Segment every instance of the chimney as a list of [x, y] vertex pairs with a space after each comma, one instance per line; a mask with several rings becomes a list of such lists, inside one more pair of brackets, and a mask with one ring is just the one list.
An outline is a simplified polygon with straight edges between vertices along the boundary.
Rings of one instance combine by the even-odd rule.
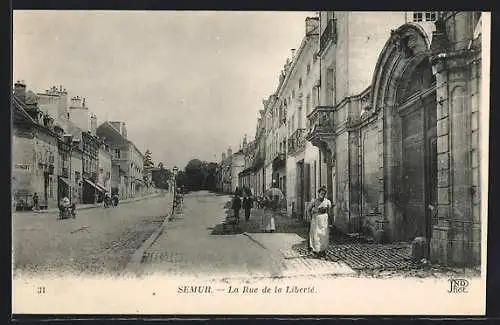
[[22, 81], [17, 81], [14, 86], [14, 95], [20, 99], [21, 101], [21, 102], [25, 103], [26, 99], [26, 86], [24, 82]]
[[97, 116], [94, 114], [92, 114], [90, 120], [90, 130], [92, 135], [95, 136], [96, 136], [97, 124]]
[[228, 148], [227, 151], [227, 156], [228, 158], [231, 157], [232, 153], [232, 149], [230, 148]]
[[85, 107], [85, 98], [83, 98], [82, 103], [82, 107]]
[[82, 104], [82, 99], [78, 96], [74, 97], [72, 97], [70, 103], [70, 107], [76, 108], [80, 108], [83, 107]]
[[245, 150], [247, 147], [247, 134], [244, 135], [243, 144], [243, 149]]
[[295, 55], [296, 49], [291, 49], [292, 59], [293, 59]]
[[319, 34], [319, 30], [318, 32], [319, 26], [319, 19], [316, 17], [307, 17], [305, 20], [305, 30], [306, 36], [317, 35]]
[[222, 155], [222, 161], [226, 160], [226, 153], [223, 152]]

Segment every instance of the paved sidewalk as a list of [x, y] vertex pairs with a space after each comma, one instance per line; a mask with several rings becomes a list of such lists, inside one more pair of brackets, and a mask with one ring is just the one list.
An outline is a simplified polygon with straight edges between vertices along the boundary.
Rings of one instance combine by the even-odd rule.
[[[331, 242], [327, 251], [327, 257], [322, 260], [314, 259], [308, 251], [307, 242], [309, 228], [307, 223], [299, 219], [294, 218], [278, 212], [275, 216], [276, 233], [262, 233], [260, 225], [263, 213], [263, 209], [252, 209], [250, 220], [245, 223], [243, 211], [241, 214], [239, 223], [235, 224], [234, 219], [228, 215], [226, 222], [228, 226], [219, 230], [231, 233], [243, 233], [263, 247], [279, 253], [287, 260], [285, 270], [295, 269], [295, 273], [305, 272], [312, 268], [315, 273], [327, 272], [334, 264], [339, 273], [349, 274], [353, 272], [359, 275], [366, 275], [384, 277], [394, 276], [431, 277], [445, 276], [455, 272], [453, 269], [418, 261], [414, 262], [411, 258], [411, 244], [406, 242], [385, 244], [368, 243], [363, 238], [359, 238], [353, 234], [351, 236], [330, 231]], [[473, 269], [461, 270], [461, 272], [478, 275], [477, 271]]]
[[[154, 193], [149, 195], [121, 200], [119, 201], [119, 205], [122, 204], [144, 200], [156, 197], [161, 196], [161, 192], [157, 193]], [[59, 209], [57, 208], [51, 208], [49, 209], [40, 210], [24, 211], [13, 211], [12, 214], [19, 215], [31, 213], [41, 214], [50, 213], [55, 213], [59, 211]], [[76, 210], [85, 210], [87, 209], [103, 207], [103, 203], [101, 202], [102, 203], [90, 204], [77, 204], [76, 206]]]
[[302, 255], [298, 254], [290, 255], [289, 252], [292, 251], [294, 246], [307, 242], [304, 238], [293, 233], [243, 233], [247, 236], [274, 255], [279, 255], [283, 266], [280, 271], [280, 276], [286, 277], [316, 275], [314, 276], [331, 275], [341, 275], [343, 276], [356, 275], [356, 272], [345, 263], [341, 261], [337, 261], [317, 259], [305, 254]]

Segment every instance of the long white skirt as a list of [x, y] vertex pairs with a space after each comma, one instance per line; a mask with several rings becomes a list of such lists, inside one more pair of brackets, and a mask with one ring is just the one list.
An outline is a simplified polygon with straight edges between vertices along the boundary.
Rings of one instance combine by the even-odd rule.
[[311, 249], [315, 252], [321, 252], [326, 250], [328, 246], [329, 242], [328, 214], [319, 214], [312, 217], [309, 237]]
[[264, 212], [262, 216], [261, 225], [261, 231], [274, 231], [275, 229], [275, 222], [273, 214], [273, 211], [266, 209], [264, 209]]

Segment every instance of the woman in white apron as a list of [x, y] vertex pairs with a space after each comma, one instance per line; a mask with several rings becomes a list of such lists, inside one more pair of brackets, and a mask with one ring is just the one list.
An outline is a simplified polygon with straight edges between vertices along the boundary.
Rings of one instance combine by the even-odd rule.
[[275, 211], [274, 207], [275, 203], [274, 200], [268, 197], [265, 197], [262, 203], [263, 209], [263, 213], [261, 221], [261, 231], [266, 232], [274, 232], [275, 230], [275, 226], [274, 213]]
[[313, 201], [309, 208], [311, 217], [310, 232], [309, 237], [310, 247], [315, 255], [318, 257], [325, 257], [329, 242], [328, 213], [332, 205], [330, 201], [326, 197], [326, 189], [323, 185], [318, 191], [318, 198]]

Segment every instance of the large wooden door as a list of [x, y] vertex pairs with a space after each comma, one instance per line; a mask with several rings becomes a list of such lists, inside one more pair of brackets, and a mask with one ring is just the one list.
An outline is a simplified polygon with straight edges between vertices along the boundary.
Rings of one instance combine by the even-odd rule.
[[404, 204], [403, 229], [405, 239], [411, 240], [417, 237], [425, 237], [430, 238], [432, 233], [432, 219], [437, 207], [437, 143], [436, 120], [436, 109], [435, 94], [406, 108], [406, 112], [402, 117], [402, 154], [403, 160], [401, 198], [400, 202]]
[[425, 202], [425, 161], [424, 156], [425, 152], [423, 111], [418, 104], [414, 104], [402, 118], [402, 146], [403, 168], [402, 191], [400, 194], [404, 207], [403, 226], [404, 236], [407, 240], [411, 240], [416, 237], [425, 235], [425, 219], [426, 215]]

